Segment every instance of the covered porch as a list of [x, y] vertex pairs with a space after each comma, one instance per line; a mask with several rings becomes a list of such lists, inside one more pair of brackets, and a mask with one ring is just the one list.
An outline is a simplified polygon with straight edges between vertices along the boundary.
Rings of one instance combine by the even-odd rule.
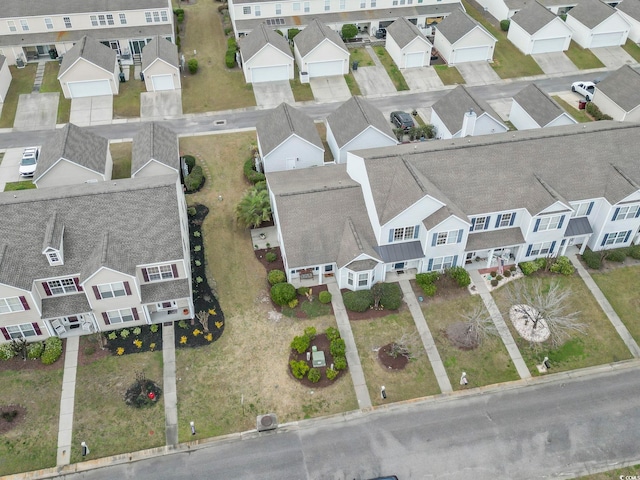
[[579, 254], [582, 255], [593, 232], [593, 230], [589, 222], [588, 217], [580, 217], [578, 218], [571, 218], [568, 223], [565, 232], [565, 238], [562, 240], [559, 255], [564, 256], [568, 247], [573, 246], [579, 246]]
[[488, 271], [496, 268], [503, 267], [518, 263], [521, 255], [522, 249], [525, 245], [525, 240], [519, 228], [509, 228], [476, 233], [471, 233], [468, 238], [465, 254], [465, 268], [468, 270], [483, 270]]

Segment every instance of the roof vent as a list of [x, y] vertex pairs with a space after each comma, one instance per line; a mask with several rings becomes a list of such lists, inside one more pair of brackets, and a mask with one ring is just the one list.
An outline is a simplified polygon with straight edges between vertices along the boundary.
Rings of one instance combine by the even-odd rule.
[[261, 415], [257, 416], [257, 430], [258, 432], [274, 430], [278, 427], [277, 418], [276, 414], [270, 413], [271, 414]]

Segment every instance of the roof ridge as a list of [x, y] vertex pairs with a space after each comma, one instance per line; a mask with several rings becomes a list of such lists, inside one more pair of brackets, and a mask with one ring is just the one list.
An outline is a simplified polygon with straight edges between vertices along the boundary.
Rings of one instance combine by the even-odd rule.
[[373, 123], [367, 114], [367, 113], [363, 108], [361, 103], [362, 97], [358, 96], [353, 97], [356, 103], [366, 122], [370, 125], [374, 124]]
[[100, 264], [101, 266], [106, 264], [107, 262], [108, 253], [109, 239], [109, 231], [105, 231], [102, 238], [101, 243], [102, 241], [101, 250], [101, 259]]
[[356, 244], [361, 253], [362, 251], [363, 253], [364, 249], [362, 243], [362, 242], [352, 221], [352, 220], [351, 216], [347, 217], [347, 222], [353, 236], [356, 242]]
[[402, 161], [409, 172], [414, 179], [416, 183], [419, 187], [423, 193], [427, 193], [426, 187], [425, 186], [422, 181], [418, 176], [418, 173], [414, 170], [414, 166], [403, 156], [401, 156]]
[[611, 163], [610, 162], [611, 167], [629, 183], [629, 184], [638, 189], [640, 189], [640, 185], [631, 178], [619, 167]]
[[544, 180], [536, 173], [535, 172], [534, 176], [536, 179], [541, 185], [554, 199], [558, 201], [567, 202], [565, 198], [558, 192], [549, 184]]
[[302, 195], [312, 193], [317, 193], [329, 191], [340, 190], [350, 188], [360, 188], [360, 185], [336, 185], [329, 187], [315, 188], [297, 192], [287, 192], [276, 195], [282, 197], [286, 197], [298, 195]]
[[283, 108], [287, 122], [289, 126], [291, 132], [296, 133], [295, 125], [291, 116], [289, 109], [290, 106], [285, 102], [283, 102], [284, 107]]

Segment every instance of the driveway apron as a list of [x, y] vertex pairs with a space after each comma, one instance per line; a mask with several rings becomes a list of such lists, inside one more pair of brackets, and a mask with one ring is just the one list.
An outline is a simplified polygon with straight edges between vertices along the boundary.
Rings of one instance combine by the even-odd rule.
[[21, 179], [19, 175], [19, 167], [22, 156], [23, 148], [7, 149], [0, 165], [0, 192], [4, 190], [6, 183], [19, 181]]
[[140, 115], [141, 119], [158, 119], [179, 116], [183, 113], [182, 109], [181, 90], [167, 90], [169, 91], [147, 92], [142, 92], [140, 96]]
[[345, 101], [351, 98], [351, 93], [343, 75], [336, 76], [316, 77], [310, 79], [310, 86], [316, 102], [323, 103], [342, 101]]
[[402, 70], [402, 73], [411, 91], [416, 92], [423, 92], [442, 89], [444, 85], [433, 67], [427, 66], [429, 67], [411, 68]]
[[379, 95], [396, 94], [397, 90], [388, 75], [386, 71], [372, 47], [367, 46], [366, 50], [375, 64], [375, 66], [360, 67], [356, 70], [352, 72], [358, 84], [363, 95]]
[[629, 55], [621, 46], [612, 46], [610, 47], [591, 48], [591, 52], [609, 69], [617, 69], [625, 65], [634, 65], [637, 63], [634, 58]]
[[293, 105], [295, 101], [289, 80], [282, 81], [266, 82], [253, 83], [253, 90], [256, 101], [257, 107], [264, 109], [274, 108], [284, 102]]
[[456, 64], [455, 66], [463, 77], [467, 86], [480, 85], [485, 85], [499, 83], [501, 80], [497, 73], [493, 69], [489, 63], [485, 61], [480, 61], [476, 62], [472, 62]]
[[34, 130], [51, 129], [55, 128], [57, 119], [57, 112], [59, 100], [59, 93], [51, 92], [53, 93], [40, 93], [24, 94], [20, 95], [16, 112], [14, 123], [14, 128], [20, 130]]
[[562, 52], [555, 52], [551, 53], [537, 54], [532, 55], [533, 58], [545, 74], [549, 75], [556, 74], [571, 73], [576, 72], [579, 70], [573, 62]]

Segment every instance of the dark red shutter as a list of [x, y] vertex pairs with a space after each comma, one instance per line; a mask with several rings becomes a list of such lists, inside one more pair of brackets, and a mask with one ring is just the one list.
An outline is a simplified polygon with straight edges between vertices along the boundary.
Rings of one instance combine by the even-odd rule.
[[136, 307], [132, 308], [132, 312], [134, 319], [135, 320], [139, 320], [139, 316], [136, 308], [134, 308]]
[[52, 296], [51, 291], [47, 282], [42, 282], [42, 285], [46, 295], [48, 296]]
[[80, 285], [79, 280], [78, 278], [74, 278], [74, 282], [76, 287], [78, 291], [78, 292], [82, 292], [83, 290], [82, 286]]
[[42, 334], [39, 326], [38, 323], [32, 323], [32, 325], [37, 335], [40, 336]]
[[124, 283], [124, 287], [125, 289], [126, 295], [131, 295], [131, 291], [130, 287], [129, 282], [126, 281], [122, 283]]
[[26, 297], [22, 296], [19, 297], [19, 298], [21, 302], [24, 309], [25, 310], [30, 310], [30, 307], [26, 299]]
[[148, 273], [146, 268], [142, 268], [142, 272], [144, 281], [147, 282], [149, 281], [149, 278]]
[[99, 290], [97, 286], [92, 286], [93, 291], [95, 296], [98, 301], [99, 299], [100, 301], [101, 297]]
[[103, 321], [104, 321], [106, 325], [110, 325], [109, 317], [108, 316], [106, 312], [102, 312]]
[[2, 327], [0, 327], [0, 331], [1, 331], [6, 341], [7, 340], [11, 340], [11, 338], [6, 328]]
[[173, 276], [174, 278], [178, 278], [177, 264], [173, 264], [171, 265]]

